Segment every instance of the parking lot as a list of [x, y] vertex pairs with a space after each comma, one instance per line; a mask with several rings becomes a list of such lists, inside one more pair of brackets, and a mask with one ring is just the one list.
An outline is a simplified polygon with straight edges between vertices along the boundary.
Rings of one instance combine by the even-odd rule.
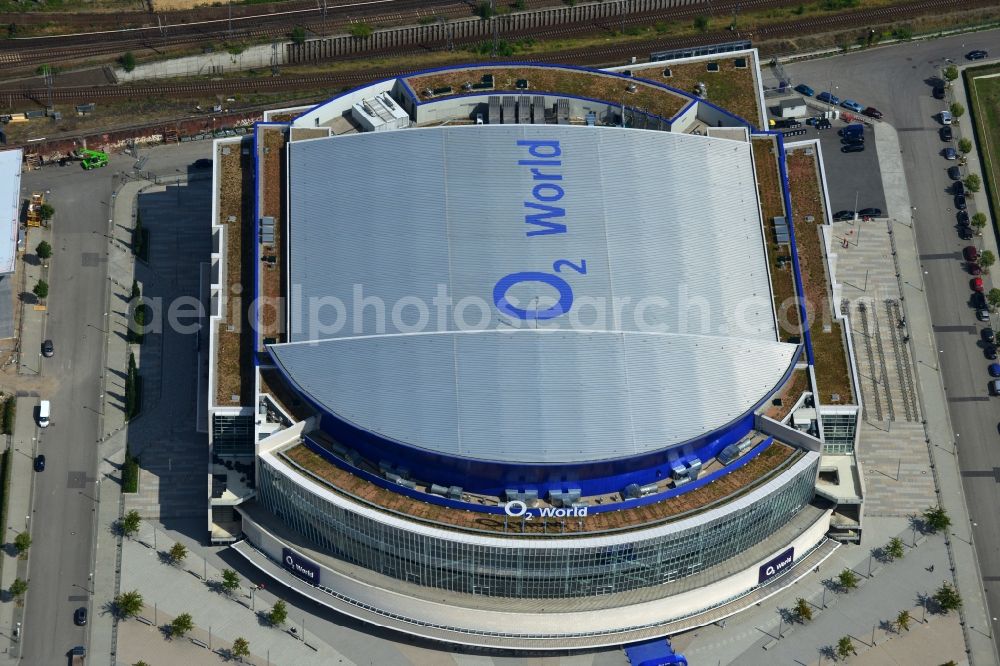
[[[857, 202], [857, 209], [872, 208], [886, 209], [885, 200], [875, 144], [870, 127], [866, 127], [864, 133], [866, 149], [862, 152], [846, 153], [841, 152], [841, 138], [836, 132], [848, 124], [839, 120], [833, 120], [831, 129], [819, 130], [803, 122], [802, 128], [806, 134], [786, 138], [786, 143], [803, 140], [820, 139], [829, 189], [831, 213], [843, 210], [854, 210]], [[818, 103], [809, 105], [809, 113], [820, 114]], [[778, 103], [776, 99], [768, 99], [769, 107]]]

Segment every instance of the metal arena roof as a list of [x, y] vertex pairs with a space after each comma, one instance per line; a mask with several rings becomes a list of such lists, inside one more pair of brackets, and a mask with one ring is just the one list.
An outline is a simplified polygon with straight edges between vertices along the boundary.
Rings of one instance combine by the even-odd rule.
[[626, 457], [667, 448], [721, 427], [748, 411], [783, 379], [796, 347], [778, 342], [750, 149], [744, 141], [596, 126], [486, 126], [413, 129], [295, 142], [289, 146], [289, 343], [270, 346], [279, 365], [303, 392], [340, 418], [388, 439], [449, 455], [506, 462], [575, 463]]

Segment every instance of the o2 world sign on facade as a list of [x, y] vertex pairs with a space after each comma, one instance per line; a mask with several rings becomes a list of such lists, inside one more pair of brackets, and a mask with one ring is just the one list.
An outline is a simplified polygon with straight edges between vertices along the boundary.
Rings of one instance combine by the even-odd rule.
[[758, 584], [762, 584], [771, 579], [779, 575], [791, 567], [794, 561], [794, 547], [791, 547], [781, 553], [759, 567]]

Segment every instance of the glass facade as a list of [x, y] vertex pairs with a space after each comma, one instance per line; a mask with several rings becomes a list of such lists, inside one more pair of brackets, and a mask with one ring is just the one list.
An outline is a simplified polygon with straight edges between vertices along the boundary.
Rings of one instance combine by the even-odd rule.
[[857, 421], [857, 413], [848, 414], [821, 414], [825, 442], [823, 448], [823, 453], [840, 454], [848, 454], [854, 452], [854, 444]]
[[544, 548], [520, 548], [497, 540], [497, 546], [465, 543], [461, 531], [448, 539], [401, 529], [339, 507], [308, 491], [265, 460], [259, 459], [258, 500], [269, 510], [329, 554], [395, 578], [457, 592], [519, 598], [555, 598], [595, 596], [655, 585], [680, 579], [717, 564], [753, 546], [775, 532], [813, 498], [817, 461], [758, 502], [685, 530], [645, 539], [636, 531], [636, 541], [601, 547], [575, 547], [569, 538], [562, 545]]
[[213, 450], [216, 455], [225, 456], [235, 456], [242, 455], [251, 457], [254, 453], [254, 415], [241, 416], [237, 415], [223, 415], [215, 414], [213, 418]]

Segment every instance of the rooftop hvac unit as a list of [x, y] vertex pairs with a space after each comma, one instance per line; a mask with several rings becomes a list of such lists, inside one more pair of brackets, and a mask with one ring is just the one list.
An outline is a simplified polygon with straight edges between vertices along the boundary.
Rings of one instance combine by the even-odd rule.
[[502, 103], [502, 122], [505, 124], [512, 124], [516, 123], [515, 98], [512, 96], [504, 96]]
[[531, 97], [527, 95], [521, 95], [518, 99], [517, 114], [518, 124], [528, 124], [532, 123], [532, 110]]
[[431, 484], [429, 488], [429, 492], [433, 494], [443, 496], [447, 495], [449, 488], [435, 484]]
[[401, 478], [395, 482], [401, 486], [411, 489], [416, 489], [416, 483], [411, 480]]
[[456, 486], [452, 486], [448, 488], [447, 496], [451, 499], [460, 500], [462, 499], [463, 490], [462, 487]]
[[562, 506], [566, 500], [566, 496], [562, 492], [558, 491], [550, 491], [548, 497], [548, 502], [554, 506]]
[[384, 475], [387, 480], [394, 483], [399, 483], [403, 480], [399, 475], [395, 473], [390, 471], [385, 471]]
[[498, 96], [491, 96], [488, 100], [488, 124], [501, 124], [501, 98]]
[[545, 105], [544, 96], [537, 95], [532, 97], [532, 124], [545, 124]]
[[657, 493], [660, 490], [657, 483], [642, 485], [639, 489], [640, 496], [644, 496], [643, 497]]
[[634, 499], [640, 497], [641, 493], [641, 489], [639, 485], [634, 483], [628, 485], [623, 489], [622, 494], [625, 499]]

